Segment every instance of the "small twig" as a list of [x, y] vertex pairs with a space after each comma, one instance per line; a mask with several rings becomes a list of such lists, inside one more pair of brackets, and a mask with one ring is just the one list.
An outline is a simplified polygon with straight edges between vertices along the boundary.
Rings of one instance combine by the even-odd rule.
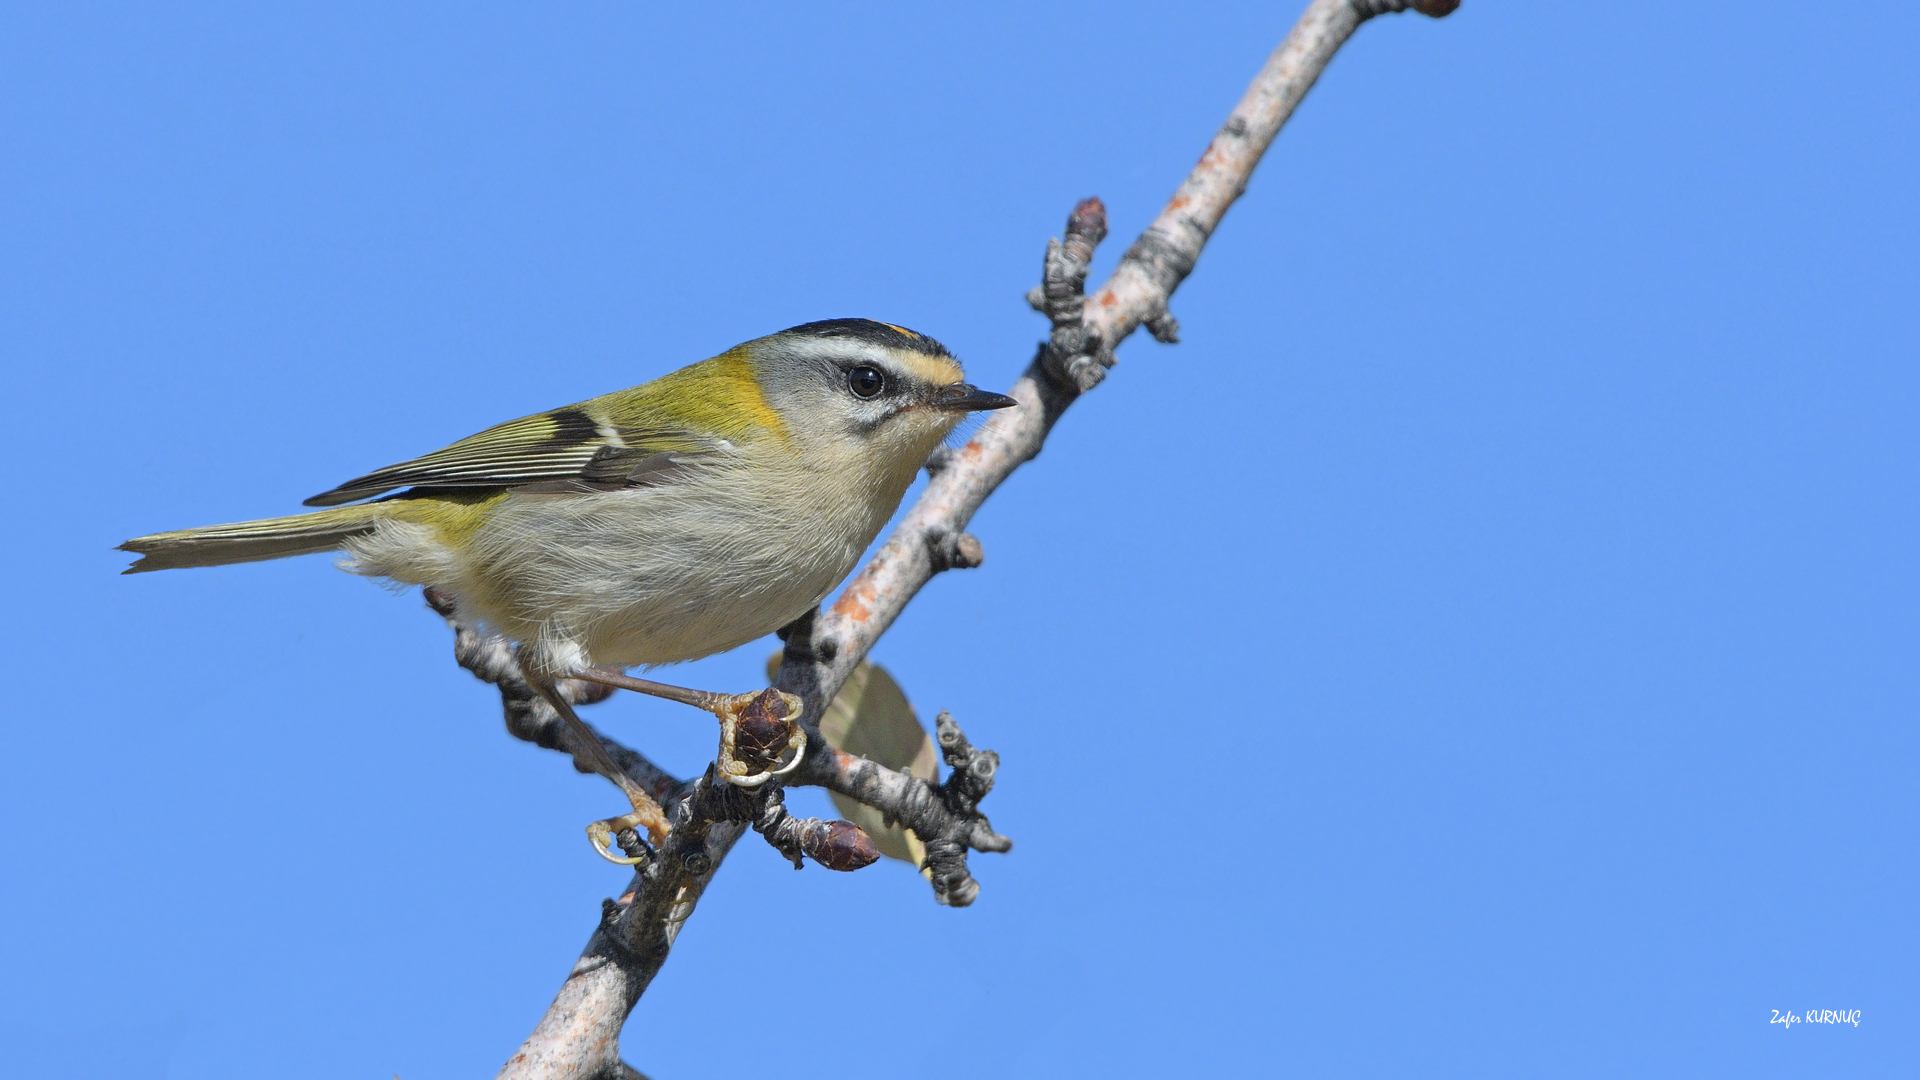
[[995, 832], [977, 806], [991, 789], [999, 758], [990, 750], [974, 750], [948, 712], [938, 715], [935, 729], [945, 758], [952, 771], [944, 784], [934, 785], [922, 779], [837, 750], [811, 755], [794, 782], [822, 785], [875, 808], [913, 831], [926, 847], [928, 872], [938, 902], [948, 906], [968, 906], [980, 891], [967, 866], [967, 851], [1004, 852], [1011, 850], [1013, 841]]
[[1077, 394], [1090, 390], [1104, 378], [1106, 369], [1115, 362], [1110, 344], [1098, 333], [1088, 327], [1084, 314], [1085, 303], [1084, 284], [1095, 248], [1107, 235], [1104, 204], [1097, 198], [1088, 198], [1076, 205], [1066, 224], [1064, 240], [1050, 240], [1043, 264], [1043, 281], [1026, 297], [1032, 306], [1050, 319], [1051, 333], [1035, 363], [1066, 388]]

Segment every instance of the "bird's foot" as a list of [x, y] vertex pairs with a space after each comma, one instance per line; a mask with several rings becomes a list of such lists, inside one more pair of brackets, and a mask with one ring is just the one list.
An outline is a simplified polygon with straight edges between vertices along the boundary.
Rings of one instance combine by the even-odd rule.
[[720, 774], [729, 782], [739, 787], [756, 787], [797, 768], [806, 753], [807, 735], [799, 720], [805, 705], [800, 697], [771, 688], [756, 693], [733, 695], [720, 707], [712, 710], [722, 725], [718, 762]]
[[[642, 791], [636, 799], [630, 790], [629, 796], [635, 807], [634, 813], [590, 823], [586, 830], [593, 848], [607, 861], [622, 865], [639, 865], [649, 862], [654, 856], [656, 846], [664, 842], [669, 824], [662, 808]], [[638, 830], [643, 827], [647, 830], [644, 838]]]
[[571, 678], [662, 697], [709, 711], [720, 721], [721, 733], [717, 763], [720, 774], [729, 782], [740, 787], [756, 787], [797, 768], [806, 753], [807, 735], [799, 721], [805, 707], [801, 697], [771, 688], [752, 693], [728, 695], [673, 686], [597, 670], [576, 671]]

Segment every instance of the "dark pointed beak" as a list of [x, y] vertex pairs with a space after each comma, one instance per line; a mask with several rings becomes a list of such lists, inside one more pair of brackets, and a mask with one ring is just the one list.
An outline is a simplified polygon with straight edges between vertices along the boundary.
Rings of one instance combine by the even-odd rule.
[[1009, 396], [979, 389], [967, 383], [958, 383], [939, 388], [928, 405], [935, 408], [957, 411], [980, 411], [1000, 409], [1016, 406], [1018, 402]]

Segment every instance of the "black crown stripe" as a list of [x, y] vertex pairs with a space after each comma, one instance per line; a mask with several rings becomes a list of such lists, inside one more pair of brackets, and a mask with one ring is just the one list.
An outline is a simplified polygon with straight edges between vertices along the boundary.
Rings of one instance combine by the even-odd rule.
[[793, 327], [783, 333], [820, 338], [851, 338], [886, 347], [942, 358], [952, 358], [950, 351], [936, 340], [903, 327], [870, 319], [846, 318], [812, 322]]

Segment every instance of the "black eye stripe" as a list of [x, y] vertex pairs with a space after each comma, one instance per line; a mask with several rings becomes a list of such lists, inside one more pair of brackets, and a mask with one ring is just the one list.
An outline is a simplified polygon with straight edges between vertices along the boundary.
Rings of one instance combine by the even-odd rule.
[[867, 365], [860, 365], [850, 369], [847, 373], [847, 385], [850, 392], [855, 396], [862, 399], [871, 399], [880, 395], [886, 387], [885, 375], [877, 368]]

